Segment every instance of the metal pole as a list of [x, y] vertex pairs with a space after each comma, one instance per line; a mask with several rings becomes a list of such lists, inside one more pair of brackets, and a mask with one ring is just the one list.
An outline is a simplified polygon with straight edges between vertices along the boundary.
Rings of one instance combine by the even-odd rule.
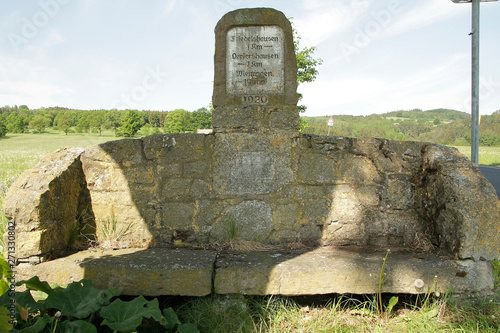
[[480, 0], [472, 0], [472, 76], [471, 99], [471, 113], [472, 117], [471, 122], [471, 161], [476, 164], [478, 164], [479, 150], [479, 38], [480, 34], [479, 30], [480, 22]]

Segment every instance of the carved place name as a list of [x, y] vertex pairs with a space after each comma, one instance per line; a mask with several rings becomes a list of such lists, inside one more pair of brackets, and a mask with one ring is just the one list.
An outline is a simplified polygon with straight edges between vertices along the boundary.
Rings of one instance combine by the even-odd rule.
[[[256, 53], [250, 54], [242, 53], [244, 54], [239, 54], [233, 53], [232, 55], [232, 59], [244, 59], [242, 60], [251, 59], [278, 59], [280, 58], [279, 54], [260, 54]], [[239, 63], [239, 65], [245, 65], [245, 63]], [[253, 64], [257, 62], [253, 61], [252, 61]], [[250, 64], [250, 62], [247, 63]]]
[[232, 42], [236, 41], [241, 42], [260, 42], [258, 43], [265, 42], [277, 42], [279, 41], [279, 37], [275, 36], [270, 37], [252, 36], [241, 36], [233, 35], [232, 34], [231, 39]]
[[229, 30], [227, 34], [226, 44], [226, 88], [228, 93], [243, 95], [242, 102], [247, 103], [254, 103], [258, 104], [267, 103], [268, 97], [262, 98], [262, 93], [281, 93], [284, 89], [284, 35], [282, 29], [277, 26], [248, 26], [246, 27], [235, 27]]

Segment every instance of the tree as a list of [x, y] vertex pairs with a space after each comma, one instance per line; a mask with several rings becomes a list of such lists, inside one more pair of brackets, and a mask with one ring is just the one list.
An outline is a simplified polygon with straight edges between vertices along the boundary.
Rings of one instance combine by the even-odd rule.
[[189, 127], [191, 119], [191, 115], [188, 111], [181, 109], [177, 109], [168, 113], [165, 119], [165, 133], [183, 133], [189, 130]]
[[6, 121], [7, 131], [10, 133], [24, 133], [25, 131], [26, 125], [24, 117], [23, 117], [16, 112], [18, 111], [13, 111], [7, 116]]
[[119, 112], [117, 109], [112, 109], [104, 115], [104, 128], [107, 129], [113, 129], [116, 136], [117, 135], [118, 137], [118, 129], [121, 125], [122, 123], [120, 110]]
[[[294, 48], [296, 56], [297, 66], [297, 78], [298, 84], [309, 82], [313, 82], [316, 78], [319, 73], [316, 67], [322, 64], [323, 60], [320, 58], [316, 59], [312, 57], [317, 48], [313, 46], [314, 47], [305, 47], [302, 49], [300, 49], [300, 37], [297, 30], [293, 28], [294, 42]], [[299, 105], [298, 108], [300, 112], [305, 112], [307, 107], [304, 105]], [[303, 97], [301, 93], [297, 93], [299, 102]], [[293, 19], [290, 19], [291, 24]]]
[[33, 117], [29, 124], [36, 132], [40, 133], [49, 125], [50, 121], [45, 116], [41, 115], [37, 115]]
[[299, 132], [301, 133], [305, 133], [305, 131], [309, 126], [309, 125], [305, 119], [301, 118], [299, 120]]
[[89, 114], [86, 112], [82, 112], [79, 116], [78, 120], [76, 124], [76, 128], [77, 132], [83, 133], [85, 132], [90, 133], [90, 123]]
[[151, 126], [155, 128], [159, 128], [163, 127], [166, 112], [156, 111], [145, 111], [145, 112], [147, 116], [147, 121]]
[[58, 115], [56, 118], [55, 122], [59, 128], [61, 130], [67, 135], [70, 130], [73, 123], [73, 121], [68, 112], [63, 112], [65, 113], [60, 113], [61, 116]]
[[139, 130], [142, 126], [144, 122], [142, 117], [138, 110], [128, 110], [128, 111], [118, 132], [117, 135], [127, 137], [133, 137]]
[[6, 135], [7, 131], [6, 121], [5, 117], [1, 114], [0, 115], [0, 137], [2, 137]]
[[90, 128], [97, 130], [100, 136], [102, 133], [102, 128], [104, 127], [105, 117], [105, 111], [101, 110], [99, 111], [92, 111], [89, 118], [89, 122]]
[[195, 131], [198, 129], [208, 129], [212, 128], [212, 112], [205, 108], [201, 108], [191, 113], [191, 126], [190, 126], [193, 131]]

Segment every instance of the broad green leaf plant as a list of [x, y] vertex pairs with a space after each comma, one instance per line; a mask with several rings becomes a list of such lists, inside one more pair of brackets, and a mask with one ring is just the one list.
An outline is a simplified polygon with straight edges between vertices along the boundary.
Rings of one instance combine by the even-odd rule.
[[[17, 309], [17, 322], [14, 326], [6, 327], [0, 321], [0, 332], [17, 332], [30, 333], [47, 332], [51, 333], [76, 332], [90, 333], [99, 332], [138, 332], [143, 324], [143, 319], [154, 320], [155, 326], [154, 332], [173, 332], [190, 333], [199, 332], [195, 324], [181, 324], [176, 314], [172, 308], [160, 310], [158, 299], [148, 301], [142, 295], [128, 302], [119, 298], [121, 291], [114, 289], [101, 290], [95, 287], [90, 280], [84, 279], [80, 281], [71, 283], [66, 288], [56, 285], [50, 285], [36, 277], [16, 283], [17, 286], [24, 285], [27, 289], [23, 292], [16, 292], [14, 297]], [[0, 298], [0, 304], [10, 303], [10, 296], [5, 292]]]

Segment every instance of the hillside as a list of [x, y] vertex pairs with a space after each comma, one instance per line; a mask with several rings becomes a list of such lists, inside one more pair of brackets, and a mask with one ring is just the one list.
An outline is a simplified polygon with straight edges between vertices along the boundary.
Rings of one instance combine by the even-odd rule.
[[[374, 137], [399, 140], [426, 141], [449, 145], [470, 145], [470, 115], [464, 112], [447, 109], [437, 109], [424, 111], [419, 109], [405, 111], [395, 111], [377, 115], [361, 116], [340, 115], [334, 116], [334, 124], [330, 130], [330, 135], [354, 137]], [[490, 115], [481, 116], [480, 133], [480, 146], [500, 146], [500, 110]], [[322, 117], [302, 117], [309, 125], [303, 132], [310, 134], [327, 135], [328, 131], [327, 123], [329, 116]]]

